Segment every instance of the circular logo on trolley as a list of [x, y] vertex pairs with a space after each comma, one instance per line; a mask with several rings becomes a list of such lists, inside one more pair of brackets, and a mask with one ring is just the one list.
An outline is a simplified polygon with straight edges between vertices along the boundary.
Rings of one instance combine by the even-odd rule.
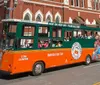
[[80, 58], [82, 52], [82, 48], [80, 44], [81, 43], [76, 42], [72, 45], [71, 54], [72, 52], [72, 57], [76, 60]]

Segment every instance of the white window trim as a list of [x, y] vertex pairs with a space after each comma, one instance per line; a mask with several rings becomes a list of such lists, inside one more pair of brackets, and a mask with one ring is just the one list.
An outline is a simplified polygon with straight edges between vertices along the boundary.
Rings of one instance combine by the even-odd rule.
[[60, 20], [59, 22], [61, 22], [61, 16], [59, 12], [58, 11], [55, 15], [55, 21], [58, 16]]
[[88, 19], [85, 20], [86, 25], [90, 25], [90, 23]]
[[75, 0], [73, 0], [73, 6], [75, 6]]
[[96, 4], [97, 2], [95, 0], [94, 6], [95, 4], [94, 8], [95, 6], [94, 10], [98, 9], [96, 8]]
[[98, 10], [100, 10], [100, 0], [98, 3]]
[[78, 0], [78, 7], [80, 7], [80, 0]]
[[92, 25], [96, 25], [96, 21], [94, 20], [93, 19]]
[[51, 12], [49, 10], [46, 14], [46, 16], [45, 21], [46, 21], [48, 16], [52, 17], [51, 18], [51, 22], [53, 22], [53, 17]]
[[75, 1], [73, 0], [73, 5], [70, 5], [74, 7], [75, 5]]
[[75, 7], [80, 7], [80, 2], [79, 1], [81, 0], [78, 0], [78, 6]]
[[83, 7], [82, 8], [86, 7], [85, 6], [85, 2], [84, 4], [85, 1], [83, 0]]
[[43, 14], [39, 9], [35, 14], [35, 22], [38, 15], [41, 15], [41, 22], [43, 22]]
[[69, 0], [64, 0], [64, 4], [69, 5]]
[[27, 13], [28, 14], [29, 14], [30, 21], [32, 21], [32, 13], [29, 8], [27, 9], [23, 12], [23, 21]]
[[69, 17], [69, 22], [71, 25], [73, 21], [71, 17]]

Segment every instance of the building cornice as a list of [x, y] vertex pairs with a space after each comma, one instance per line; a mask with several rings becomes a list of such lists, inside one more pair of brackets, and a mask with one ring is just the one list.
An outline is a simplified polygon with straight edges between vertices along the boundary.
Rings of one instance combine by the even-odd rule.
[[[96, 14], [100, 14], [100, 11], [99, 10], [95, 10], [81, 7], [80, 9], [80, 7], [72, 6], [69, 5], [69, 6], [62, 3], [60, 4], [62, 5], [58, 5], [52, 4], [51, 3], [49, 4], [50, 3], [40, 2], [29, 0], [23, 0], [23, 2], [28, 3], [35, 4], [48, 6], [60, 8], [68, 8], [70, 10], [82, 12], [84, 12]], [[53, 2], [55, 1], [50, 1], [44, 0], [43, 1], [49, 2]], [[59, 2], [54, 2], [57, 3], [61, 3]]]
[[62, 8], [62, 6], [51, 4], [46, 3], [44, 2], [40, 2], [28, 0], [23, 0], [23, 2], [28, 3], [35, 4], [48, 6], [55, 7]]
[[69, 8], [69, 10], [71, 10], [79, 12], [83, 12], [95, 14], [99, 14], [100, 16], [100, 11], [96, 11], [85, 9], [79, 9], [73, 8]]
[[54, 3], [63, 5], [65, 3], [53, 1], [43, 0], [42, 0], [42, 1]]

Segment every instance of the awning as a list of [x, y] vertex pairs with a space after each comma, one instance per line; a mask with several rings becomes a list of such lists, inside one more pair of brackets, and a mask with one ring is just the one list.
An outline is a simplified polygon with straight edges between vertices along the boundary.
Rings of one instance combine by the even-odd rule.
[[80, 17], [76, 17], [75, 19], [79, 24], [84, 25], [85, 25], [85, 24], [84, 20]]
[[97, 19], [96, 22], [99, 26], [100, 24], [100, 19]]

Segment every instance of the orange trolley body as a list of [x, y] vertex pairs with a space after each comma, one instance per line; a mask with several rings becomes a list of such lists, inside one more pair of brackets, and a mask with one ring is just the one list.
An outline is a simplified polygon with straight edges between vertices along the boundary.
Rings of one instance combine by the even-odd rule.
[[94, 49], [90, 49], [86, 48], [82, 49], [82, 53], [81, 57], [77, 60], [75, 60], [72, 56], [71, 49], [70, 49], [64, 48], [66, 49], [60, 49], [44, 50], [37, 50], [21, 51], [6, 51], [3, 56], [2, 60], [0, 62], [1, 62], [0, 69], [4, 71], [9, 72], [11, 74], [21, 73], [26, 72], [32, 71], [32, 69], [33, 65], [37, 62], [41, 62], [40, 61], [44, 63], [45, 67], [45, 68], [49, 68], [59, 66], [71, 64], [75, 63], [84, 62], [85, 62], [86, 58], [86, 57], [88, 54], [86, 53], [90, 53], [89, 55], [91, 56], [93, 52]]

